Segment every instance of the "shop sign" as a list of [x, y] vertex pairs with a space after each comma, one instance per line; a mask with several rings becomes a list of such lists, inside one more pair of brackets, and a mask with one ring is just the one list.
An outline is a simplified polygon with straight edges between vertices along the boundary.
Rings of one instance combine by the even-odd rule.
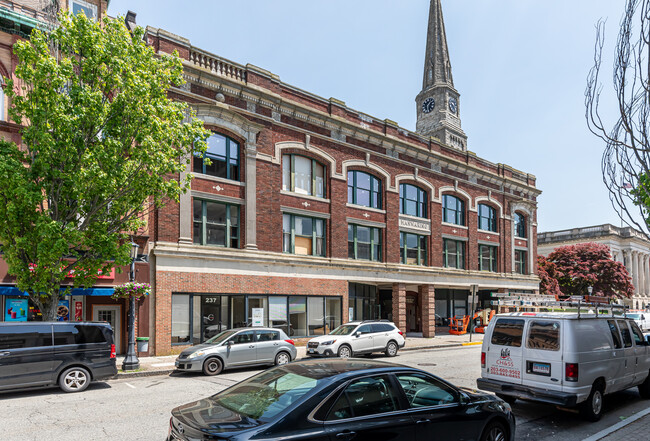
[[27, 321], [28, 301], [27, 299], [7, 299], [5, 306], [5, 321]]
[[264, 310], [264, 308], [252, 308], [252, 326], [263, 326]]
[[57, 321], [68, 321], [69, 319], [69, 300], [60, 300], [58, 304], [57, 311]]
[[83, 302], [81, 301], [76, 301], [75, 304], [75, 321], [82, 321], [83, 319]]
[[400, 217], [399, 220], [399, 224], [400, 228], [402, 228], [419, 231], [429, 233], [430, 231], [430, 223], [428, 222], [411, 219]]

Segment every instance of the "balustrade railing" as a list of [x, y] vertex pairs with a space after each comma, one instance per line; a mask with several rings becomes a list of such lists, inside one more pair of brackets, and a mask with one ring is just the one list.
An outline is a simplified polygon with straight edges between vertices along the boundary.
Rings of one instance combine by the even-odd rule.
[[200, 67], [208, 70], [216, 74], [244, 82], [246, 81], [246, 71], [244, 67], [207, 52], [206, 52], [193, 48], [190, 51], [190, 62]]

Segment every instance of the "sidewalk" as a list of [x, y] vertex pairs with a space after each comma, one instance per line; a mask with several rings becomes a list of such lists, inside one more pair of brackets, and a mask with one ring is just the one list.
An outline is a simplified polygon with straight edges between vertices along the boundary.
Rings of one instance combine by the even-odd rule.
[[[480, 345], [483, 338], [483, 334], [473, 334], [470, 341], [470, 335], [451, 335], [446, 332], [445, 328], [436, 331], [437, 335], [433, 338], [424, 338], [417, 335], [419, 334], [407, 334], [405, 347], [400, 350], [405, 351], [454, 347], [470, 345]], [[118, 374], [116, 379], [156, 375], [167, 375], [174, 371], [174, 363], [177, 355], [163, 356], [140, 357], [140, 370], [124, 372], [120, 369], [125, 355], [117, 356], [117, 360]], [[300, 359], [306, 357], [306, 344], [297, 345], [298, 354], [296, 358]]]

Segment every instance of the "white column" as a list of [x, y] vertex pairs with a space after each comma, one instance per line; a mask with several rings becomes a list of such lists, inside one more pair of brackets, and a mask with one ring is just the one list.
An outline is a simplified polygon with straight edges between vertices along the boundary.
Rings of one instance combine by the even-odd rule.
[[257, 214], [256, 209], [256, 194], [257, 190], [256, 179], [256, 153], [257, 147], [255, 142], [256, 138], [256, 132], [249, 132], [248, 138], [245, 151], [246, 157], [246, 168], [245, 172], [246, 178], [246, 194], [245, 217], [245, 223], [246, 241], [245, 248], [254, 250], [258, 249], [257, 245], [256, 236]]
[[638, 292], [640, 296], [644, 295], [645, 291], [645, 261], [643, 253], [638, 252], [639, 268], [639, 279]]
[[638, 276], [639, 272], [638, 259], [638, 254], [635, 250], [631, 252], [632, 260], [632, 278], [633, 284], [635, 289], [634, 290], [635, 296], [638, 295], [639, 289], [638, 290], [639, 284], [639, 280]]
[[644, 254], [644, 282], [645, 294], [646, 296], [650, 296], [650, 255], [646, 254]]
[[[181, 193], [179, 203], [179, 237], [178, 242], [182, 244], [193, 244], [192, 231], [192, 203], [191, 188], [189, 188], [185, 193]], [[180, 174], [180, 180], [182, 181], [186, 178], [189, 171], [190, 164], [187, 162], [185, 169]], [[188, 156], [183, 159], [187, 160]]]

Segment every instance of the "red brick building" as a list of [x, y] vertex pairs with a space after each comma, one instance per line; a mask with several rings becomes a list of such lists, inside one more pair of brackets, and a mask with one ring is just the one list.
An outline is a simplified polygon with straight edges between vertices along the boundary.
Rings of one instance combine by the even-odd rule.
[[[227, 327], [265, 325], [283, 328], [293, 339], [325, 333], [349, 319], [390, 318], [404, 331], [434, 336], [436, 321], [468, 313], [471, 286], [477, 286], [479, 301], [487, 307], [491, 291], [537, 292], [536, 269], [536, 178], [503, 164], [490, 163], [468, 150], [467, 138], [460, 125], [460, 95], [454, 87], [439, 0], [432, 0], [422, 90], [416, 98], [418, 117], [416, 133], [352, 108], [336, 98], [325, 99], [282, 82], [279, 76], [256, 66], [238, 64], [193, 46], [188, 39], [148, 26], [145, 39], [160, 53], [178, 52], [184, 63], [186, 85], [169, 91], [172, 98], [189, 102], [213, 134], [206, 157], [192, 157], [186, 172], [195, 175], [190, 189], [177, 204], [170, 204], [153, 214], [137, 241], [149, 262], [138, 263], [137, 281], [150, 281], [154, 292], [139, 308], [138, 335], [150, 337], [150, 354], [172, 354]], [[5, 28], [0, 34], [0, 70], [7, 76], [15, 65], [10, 46], [30, 29], [26, 20]], [[94, 319], [96, 305], [113, 306], [107, 291], [96, 297], [82, 296], [83, 319]], [[106, 9], [106, 0], [68, 0], [100, 16]], [[0, 266], [2, 306], [10, 299], [11, 280]], [[17, 126], [0, 121], [0, 132], [20, 143]], [[112, 319], [125, 335], [126, 308], [123, 304]], [[18, 1], [0, 0], [24, 15], [27, 8]], [[97, 283], [107, 289], [119, 283], [117, 279]]]
[[492, 164], [467, 150], [467, 139], [459, 124], [459, 94], [453, 85], [440, 2], [432, 0], [423, 88], [416, 100], [418, 113], [417, 133], [351, 108], [336, 98], [325, 99], [282, 82], [278, 75], [252, 65], [241, 65], [195, 47], [186, 39], [157, 28], [147, 27], [146, 39], [161, 53], [178, 52], [184, 63], [187, 85], [169, 92], [176, 99], [189, 102], [214, 135], [209, 141], [210, 166], [201, 158], [192, 158], [186, 173], [194, 173], [191, 191], [152, 216], [150, 256], [152, 283], [151, 331], [156, 355], [172, 353], [228, 327], [266, 325], [280, 327], [295, 338], [323, 333], [351, 319], [389, 318], [403, 330], [433, 337], [437, 313], [442, 318], [468, 313], [470, 286], [477, 285], [481, 302], [489, 304], [489, 291], [535, 292], [538, 288], [536, 273], [536, 198], [535, 177], [502, 164]]

